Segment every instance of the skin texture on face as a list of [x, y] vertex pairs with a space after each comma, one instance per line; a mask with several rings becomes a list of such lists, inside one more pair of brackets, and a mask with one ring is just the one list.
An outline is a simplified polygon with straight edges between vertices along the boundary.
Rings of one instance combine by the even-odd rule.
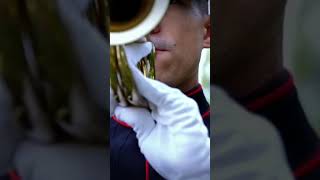
[[198, 67], [202, 48], [210, 48], [210, 21], [208, 16], [201, 15], [201, 14], [190, 7], [177, 3], [172, 3], [169, 7], [164, 17], [158, 26], [149, 34], [148, 39], [154, 43], [157, 51], [156, 60], [156, 79], [163, 82], [172, 87], [176, 87], [183, 91], [187, 91], [198, 83]]
[[250, 0], [219, 0], [214, 2], [213, 19], [213, 32], [214, 36], [213, 47], [213, 76], [212, 82], [221, 86], [231, 94], [235, 96], [244, 96], [270, 79], [283, 68], [282, 59], [282, 44], [283, 22], [286, 0], [264, 0], [260, 1]]

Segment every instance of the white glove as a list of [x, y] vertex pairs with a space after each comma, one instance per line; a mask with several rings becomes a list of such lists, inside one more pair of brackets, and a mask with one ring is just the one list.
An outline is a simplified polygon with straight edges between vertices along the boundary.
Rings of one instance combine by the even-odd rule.
[[210, 139], [208, 136], [208, 131], [204, 124], [196, 102], [192, 99], [186, 96], [179, 90], [168, 86], [158, 81], [149, 79], [143, 76], [141, 72], [135, 66], [140, 59], [145, 56], [144, 49], [151, 51], [151, 44], [146, 43], [144, 44], [135, 44], [125, 47], [128, 59], [128, 63], [131, 70], [139, 92], [142, 96], [146, 98], [150, 105], [151, 112], [145, 108], [129, 107], [124, 107], [116, 106], [115, 111], [116, 117], [131, 126], [136, 133], [140, 149], [153, 168], [162, 176], [167, 179], [210, 179]]

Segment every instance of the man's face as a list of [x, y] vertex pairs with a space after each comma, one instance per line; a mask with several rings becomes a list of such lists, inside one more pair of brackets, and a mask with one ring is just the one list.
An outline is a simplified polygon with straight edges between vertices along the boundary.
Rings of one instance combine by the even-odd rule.
[[156, 78], [170, 86], [179, 88], [183, 91], [188, 90], [193, 82], [197, 83], [198, 70], [198, 66], [201, 54], [202, 47], [209, 47], [210, 43], [210, 36], [209, 38], [210, 30], [206, 26], [206, 22], [209, 22], [209, 19], [190, 7], [177, 3], [170, 4], [165, 16], [160, 23], [150, 34], [148, 38], [155, 44], [157, 53], [156, 58]]

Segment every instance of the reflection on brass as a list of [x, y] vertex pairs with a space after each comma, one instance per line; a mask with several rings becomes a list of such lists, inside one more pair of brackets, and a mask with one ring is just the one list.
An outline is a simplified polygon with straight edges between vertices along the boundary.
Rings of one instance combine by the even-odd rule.
[[[123, 106], [142, 106], [147, 107], [147, 102], [141, 97], [137, 91], [131, 71], [129, 68], [125, 52], [123, 46], [112, 46], [110, 49], [110, 84], [112, 89], [115, 94], [115, 97], [119, 104]], [[155, 49], [153, 48], [152, 52], [146, 57], [140, 60], [137, 66], [142, 72], [146, 77], [150, 78], [155, 79]]]

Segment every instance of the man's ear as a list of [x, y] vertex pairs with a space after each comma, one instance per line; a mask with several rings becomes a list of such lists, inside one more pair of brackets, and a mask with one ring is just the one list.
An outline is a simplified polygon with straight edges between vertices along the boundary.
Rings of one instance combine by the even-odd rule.
[[208, 15], [205, 17], [203, 29], [204, 29], [204, 34], [203, 38], [204, 38], [203, 44], [203, 48], [210, 48], [211, 40], [211, 28], [210, 15]]

